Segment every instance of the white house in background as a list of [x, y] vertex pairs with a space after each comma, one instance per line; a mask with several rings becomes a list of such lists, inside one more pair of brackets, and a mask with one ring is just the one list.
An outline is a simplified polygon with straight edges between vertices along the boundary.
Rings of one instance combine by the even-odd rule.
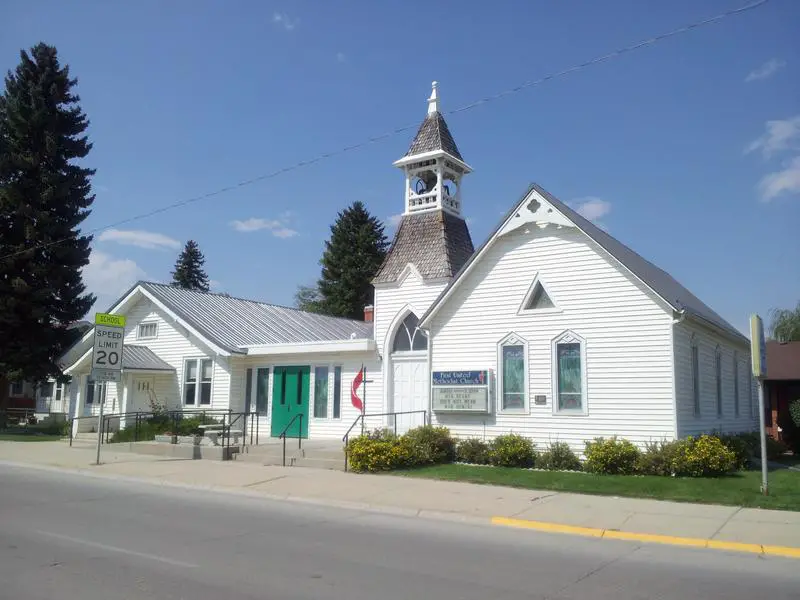
[[365, 308], [365, 322], [326, 317], [258, 302], [144, 282], [137, 283], [110, 311], [127, 316], [122, 383], [103, 388], [89, 381], [91, 331], [64, 359], [74, 380], [70, 395], [74, 415], [95, 414], [99, 397], [105, 397], [107, 413], [147, 410], [152, 396], [171, 408], [257, 410], [262, 430], [277, 436], [296, 413], [302, 414], [304, 436], [341, 438], [360, 414], [350, 401], [351, 384], [363, 365], [367, 370], [367, 387], [358, 389], [367, 413], [404, 413], [367, 420], [370, 426], [387, 425], [403, 430], [427, 420], [445, 425], [457, 436], [490, 437], [516, 431], [542, 445], [554, 440], [566, 441], [580, 451], [585, 440], [614, 434], [641, 444], [703, 432], [752, 430], [757, 423], [747, 338], [675, 280], [534, 183], [476, 252], [462, 210], [461, 182], [472, 169], [464, 160], [438, 108], [438, 91], [434, 83], [426, 117], [405, 156], [394, 164], [404, 172], [404, 212], [387, 258], [374, 278], [375, 306]]

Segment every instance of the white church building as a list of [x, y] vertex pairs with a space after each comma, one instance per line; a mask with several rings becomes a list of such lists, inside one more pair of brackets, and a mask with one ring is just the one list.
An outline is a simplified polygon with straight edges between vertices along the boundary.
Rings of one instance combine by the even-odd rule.
[[[426, 421], [447, 426], [456, 436], [487, 438], [512, 431], [530, 437], [541, 447], [551, 441], [567, 441], [578, 452], [593, 437], [617, 435], [639, 444], [704, 432], [751, 430], [757, 425], [755, 389], [750, 376], [749, 340], [677, 281], [534, 183], [523, 193], [481, 246], [475, 249], [463, 213], [462, 182], [472, 170], [462, 156], [439, 109], [438, 91], [434, 82], [426, 116], [406, 155], [394, 163], [403, 173], [404, 213], [385, 261], [374, 278], [375, 307], [365, 307], [364, 322], [328, 317], [257, 301], [185, 290], [152, 282], [138, 282], [108, 311], [127, 316], [122, 382], [96, 385], [90, 378], [92, 330], [62, 360], [73, 379], [68, 392], [72, 416], [96, 415], [101, 399], [107, 414], [147, 411], [154, 400], [170, 409], [257, 412], [261, 435], [278, 436], [294, 418], [304, 437], [341, 439], [361, 413], [350, 396], [354, 393], [364, 403], [368, 427], [387, 426], [403, 431]], [[363, 366], [367, 382], [352, 387]]]

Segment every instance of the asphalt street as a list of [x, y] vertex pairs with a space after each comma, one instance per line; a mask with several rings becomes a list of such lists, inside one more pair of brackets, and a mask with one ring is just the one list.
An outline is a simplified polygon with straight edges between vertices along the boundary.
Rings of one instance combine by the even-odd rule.
[[222, 599], [345, 599], [349, 600], [438, 599], [677, 599], [797, 599], [800, 588], [799, 560], [700, 549], [671, 547], [558, 535], [492, 526], [434, 520], [277, 501], [198, 489], [185, 489], [0, 465], [0, 598], [9, 600]]

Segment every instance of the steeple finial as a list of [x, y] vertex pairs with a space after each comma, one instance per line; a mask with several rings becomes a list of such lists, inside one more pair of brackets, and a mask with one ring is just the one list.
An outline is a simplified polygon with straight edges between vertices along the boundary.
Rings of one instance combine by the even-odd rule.
[[430, 96], [428, 100], [428, 115], [431, 115], [439, 111], [438, 104], [438, 82], [433, 80], [432, 85], [432, 91]]

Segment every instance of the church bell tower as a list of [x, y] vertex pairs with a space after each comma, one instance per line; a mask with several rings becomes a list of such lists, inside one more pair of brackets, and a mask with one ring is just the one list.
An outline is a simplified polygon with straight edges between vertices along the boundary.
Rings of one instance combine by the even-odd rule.
[[396, 282], [408, 264], [412, 264], [425, 281], [451, 279], [473, 253], [474, 249], [470, 235], [462, 214], [462, 202], [461, 185], [463, 177], [473, 170], [464, 160], [439, 108], [439, 92], [437, 82], [433, 82], [426, 115], [406, 154], [393, 164], [403, 171], [405, 178], [403, 215], [391, 248], [372, 283], [377, 284]]

